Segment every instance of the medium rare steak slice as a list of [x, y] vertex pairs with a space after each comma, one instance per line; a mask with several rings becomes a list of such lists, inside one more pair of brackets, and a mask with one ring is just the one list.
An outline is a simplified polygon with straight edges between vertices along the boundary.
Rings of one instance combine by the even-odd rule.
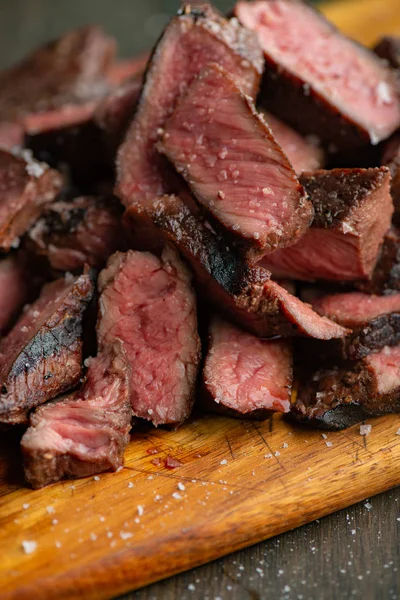
[[390, 169], [392, 179], [391, 184], [391, 192], [395, 211], [393, 216], [393, 220], [396, 224], [400, 224], [400, 133], [396, 133], [389, 139], [385, 145], [381, 163]]
[[0, 259], [0, 335], [2, 335], [10, 326], [15, 318], [22, 309], [29, 296], [30, 286], [27, 269], [25, 265], [21, 259], [15, 255]]
[[11, 331], [0, 342], [0, 423], [26, 423], [28, 412], [33, 408], [55, 397], [77, 384], [82, 372], [82, 320], [84, 311], [93, 294], [93, 282], [90, 274], [86, 273], [77, 278], [61, 279], [45, 286], [40, 296], [19, 319]]
[[275, 139], [282, 148], [297, 174], [307, 171], [314, 171], [323, 167], [325, 162], [324, 152], [315, 142], [312, 138], [305, 138], [285, 123], [270, 113], [264, 111], [260, 111], [271, 130]]
[[116, 253], [109, 261], [106, 269], [101, 272], [99, 279], [101, 321], [98, 328], [99, 345], [106, 345], [111, 337], [119, 347], [130, 373], [130, 398], [134, 416], [149, 420], [155, 425], [179, 425], [189, 416], [193, 405], [196, 381], [200, 358], [200, 342], [197, 330], [196, 298], [191, 286], [191, 275], [172, 248], [166, 247], [160, 259], [153, 254], [130, 251], [126, 254]]
[[329, 171], [320, 170], [314, 173], [304, 173], [300, 179], [314, 206], [315, 218], [312, 226], [295, 246], [280, 250], [264, 258], [261, 264], [271, 271], [274, 276], [310, 281], [319, 279], [343, 281], [371, 278], [384, 237], [390, 226], [393, 207], [390, 191], [390, 174], [387, 168], [372, 168], [370, 169], [336, 169]]
[[258, 94], [259, 83], [263, 68], [262, 54], [254, 34], [239, 25], [236, 19], [226, 20], [206, 4], [194, 7], [187, 3], [167, 27], [153, 54], [148, 66], [144, 85], [137, 111], [124, 143], [121, 147], [118, 159], [118, 175], [116, 195], [121, 198], [126, 206], [134, 205], [139, 213], [146, 202], [175, 190], [174, 186], [171, 188], [164, 174], [168, 171], [165, 158], [158, 154], [155, 145], [159, 136], [159, 132], [174, 109], [177, 100], [203, 68], [211, 62], [217, 63], [227, 71], [238, 86], [247, 94], [254, 98]]
[[123, 210], [118, 200], [112, 196], [98, 197], [85, 196], [76, 198], [71, 202], [59, 201], [52, 204], [48, 207], [29, 233], [29, 238], [33, 249], [38, 255], [46, 256], [53, 270], [68, 271], [74, 271], [82, 268], [86, 263], [93, 267], [102, 267], [114, 251], [124, 249], [124, 231], [121, 223]]
[[13, 122], [17, 121], [23, 124], [27, 133], [35, 133], [54, 128], [54, 124], [72, 124], [87, 118], [87, 113], [93, 110], [93, 100], [104, 94], [108, 87], [105, 76], [114, 59], [116, 48], [114, 40], [106, 36], [99, 27], [89, 26], [69, 32], [58, 39], [36, 50], [18, 65], [0, 73], [0, 121]]
[[123, 463], [123, 453], [129, 441], [129, 433], [131, 426], [132, 411], [129, 400], [128, 373], [124, 363], [110, 350], [91, 360], [85, 384], [81, 390], [63, 399], [45, 404], [35, 411], [30, 417], [30, 426], [24, 435], [21, 442], [24, 459], [24, 468], [26, 481], [37, 489], [66, 478], [77, 478], [91, 475], [111, 469], [116, 471]]
[[400, 290], [400, 230], [396, 227], [392, 227], [385, 236], [383, 244], [378, 261], [374, 270], [372, 277], [369, 281], [362, 281], [356, 282], [356, 287], [363, 291], [374, 294], [390, 294]]
[[394, 346], [400, 343], [400, 293], [384, 296], [378, 296], [366, 294], [359, 292], [351, 292], [325, 296], [315, 299], [312, 303], [314, 310], [319, 314], [326, 317], [351, 330], [347, 336], [339, 340], [335, 340], [320, 346], [321, 353], [329, 355], [333, 354], [342, 359], [358, 359], [374, 352], [378, 352], [385, 346]]
[[225, 412], [237, 416], [254, 416], [264, 419], [274, 412], [288, 413], [290, 406], [290, 393], [292, 381], [292, 355], [290, 343], [286, 340], [266, 340], [260, 339], [214, 316], [209, 331], [209, 346], [203, 372], [203, 386], [208, 407], [218, 412]]
[[385, 36], [377, 42], [374, 48], [374, 52], [381, 58], [387, 61], [391, 67], [396, 69], [400, 69], [400, 36]]
[[151, 56], [149, 52], [145, 52], [131, 58], [118, 60], [110, 66], [107, 72], [107, 79], [112, 86], [118, 86], [145, 72], [148, 63]]
[[372, 354], [361, 360], [348, 366], [335, 366], [328, 369], [320, 369], [312, 375], [308, 373], [300, 383], [297, 398], [291, 410], [291, 415], [297, 420], [303, 423], [327, 429], [343, 429], [371, 416], [400, 412], [400, 346], [389, 347], [385, 346], [378, 354]]
[[319, 13], [306, 3], [299, 0], [258, 0], [251, 2], [240, 1], [236, 4], [235, 13], [241, 23], [258, 34], [266, 59], [266, 68], [262, 99], [262, 103], [275, 114], [303, 133], [317, 135], [327, 143], [334, 144], [338, 149], [347, 150], [368, 143], [376, 144], [390, 136], [400, 126], [400, 107], [393, 73], [369, 50], [345, 37]]
[[199, 202], [228, 233], [234, 244], [238, 245], [250, 259], [254, 260], [278, 248], [293, 244], [307, 229], [313, 216], [312, 206], [306, 197], [291, 165], [263, 119], [256, 111], [253, 104], [218, 65], [212, 64], [203, 69], [186, 94], [179, 101], [172, 115], [165, 126], [162, 142], [158, 147], [168, 158], [186, 181]]
[[[342, 337], [346, 334], [346, 330], [328, 319], [321, 317], [314, 312], [310, 306], [302, 302], [278, 284], [270, 280], [270, 273], [261, 267], [251, 267], [233, 250], [226, 246], [226, 241], [217, 235], [208, 224], [198, 219], [180, 199], [175, 196], [166, 196], [153, 202], [152, 208], [148, 205], [146, 209], [148, 218], [155, 225], [166, 240], [174, 244], [194, 270], [199, 291], [205, 299], [210, 301], [227, 316], [241, 326], [260, 337], [267, 337], [277, 335], [301, 335], [323, 339]], [[136, 211], [127, 210], [127, 216], [132, 218], [135, 227]]]
[[18, 156], [0, 149], [0, 250], [7, 250], [19, 243], [19, 237], [25, 233], [34, 223], [43, 209], [44, 205], [48, 204], [54, 200], [61, 188], [63, 180], [59, 173], [51, 169], [44, 163], [40, 163], [34, 160], [28, 151], [23, 151]]

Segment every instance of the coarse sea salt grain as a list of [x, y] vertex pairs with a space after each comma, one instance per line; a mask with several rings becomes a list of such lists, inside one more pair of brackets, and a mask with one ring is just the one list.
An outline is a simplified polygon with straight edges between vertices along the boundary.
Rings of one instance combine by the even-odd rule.
[[22, 547], [25, 554], [31, 554], [36, 551], [37, 547], [37, 542], [33, 541], [24, 540], [23, 542], [22, 540]]
[[30, 507], [30, 504], [26, 503], [22, 505], [23, 509], [26, 510]]
[[131, 482], [128, 483], [128, 488], [133, 488], [134, 486], [135, 485]]
[[141, 516], [144, 514], [144, 510], [143, 506], [139, 505], [138, 504], [137, 509], [138, 515]]
[[372, 504], [368, 502], [367, 501], [364, 505], [367, 510], [370, 510], [372, 508]]
[[325, 442], [327, 447], [332, 447], [333, 445], [333, 443], [329, 441], [327, 441]]
[[229, 462], [225, 459], [221, 461], [220, 460], [220, 465], [225, 465]]
[[100, 479], [100, 477], [98, 476], [94, 476], [93, 479], [95, 481], [99, 481]]
[[49, 514], [51, 514], [55, 512], [55, 510], [53, 506], [47, 506], [46, 508], [46, 512]]
[[396, 433], [396, 434], [400, 436], [400, 428], [399, 428]]
[[361, 425], [359, 431], [360, 435], [365, 436], [369, 435], [371, 433], [372, 427], [371, 425]]
[[177, 486], [179, 490], [184, 491], [186, 490], [184, 489], [186, 489], [184, 484], [180, 482], [179, 482]]
[[174, 492], [172, 495], [173, 498], [178, 500], [181, 499], [181, 495], [177, 492]]
[[132, 538], [133, 536], [133, 534], [129, 532], [121, 531], [120, 532], [120, 537], [122, 540], [126, 540]]

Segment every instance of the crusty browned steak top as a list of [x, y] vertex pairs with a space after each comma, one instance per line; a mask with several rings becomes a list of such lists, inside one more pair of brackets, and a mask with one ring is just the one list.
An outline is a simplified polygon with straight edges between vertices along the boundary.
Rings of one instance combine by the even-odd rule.
[[374, 52], [381, 58], [385, 60], [389, 63], [392, 68], [399, 69], [400, 67], [400, 36], [383, 36], [377, 43], [374, 48]]

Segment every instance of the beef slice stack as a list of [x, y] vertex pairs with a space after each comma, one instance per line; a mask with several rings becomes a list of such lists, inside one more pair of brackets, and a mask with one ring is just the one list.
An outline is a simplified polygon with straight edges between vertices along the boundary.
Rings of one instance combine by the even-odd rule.
[[[297, 422], [338, 430], [371, 416], [400, 411], [400, 235], [397, 229], [400, 108], [395, 41], [386, 39], [373, 52], [346, 38], [303, 0], [256, 0], [236, 3], [231, 17], [224, 17], [208, 3], [184, 4], [167, 26], [152, 53], [122, 61], [115, 58], [115, 41], [94, 25], [67, 33], [0, 75], [0, 283], [4, 291], [0, 304], [0, 423], [27, 426], [22, 442], [26, 479], [35, 489], [65, 478], [86, 476], [121, 467], [132, 425], [141, 420], [155, 427], [178, 427], [189, 418], [196, 398], [200, 408], [239, 418], [264, 419], [278, 412]], [[309, 303], [304, 301], [304, 284], [315, 285]], [[47, 283], [38, 291], [36, 280]]]

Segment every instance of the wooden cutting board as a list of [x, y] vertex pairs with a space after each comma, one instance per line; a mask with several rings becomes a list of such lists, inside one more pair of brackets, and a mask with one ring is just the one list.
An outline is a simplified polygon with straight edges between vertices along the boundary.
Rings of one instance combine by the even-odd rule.
[[[360, 436], [359, 426], [327, 436], [287, 424], [278, 416], [263, 424], [210, 416], [193, 420], [176, 432], [153, 430], [135, 433], [126, 454], [126, 467], [119, 472], [72, 482], [64, 482], [34, 493], [24, 486], [21, 472], [18, 441], [15, 436], [2, 434], [0, 446], [0, 599], [106, 599], [196, 566], [293, 528], [400, 484], [400, 415], [371, 420], [372, 430], [368, 437]], [[367, 43], [372, 43], [382, 32], [400, 33], [400, 0], [366, 0], [359, 2], [342, 2], [326, 6], [326, 14], [348, 33]], [[169, 456], [182, 464], [171, 471], [163, 462]]]

